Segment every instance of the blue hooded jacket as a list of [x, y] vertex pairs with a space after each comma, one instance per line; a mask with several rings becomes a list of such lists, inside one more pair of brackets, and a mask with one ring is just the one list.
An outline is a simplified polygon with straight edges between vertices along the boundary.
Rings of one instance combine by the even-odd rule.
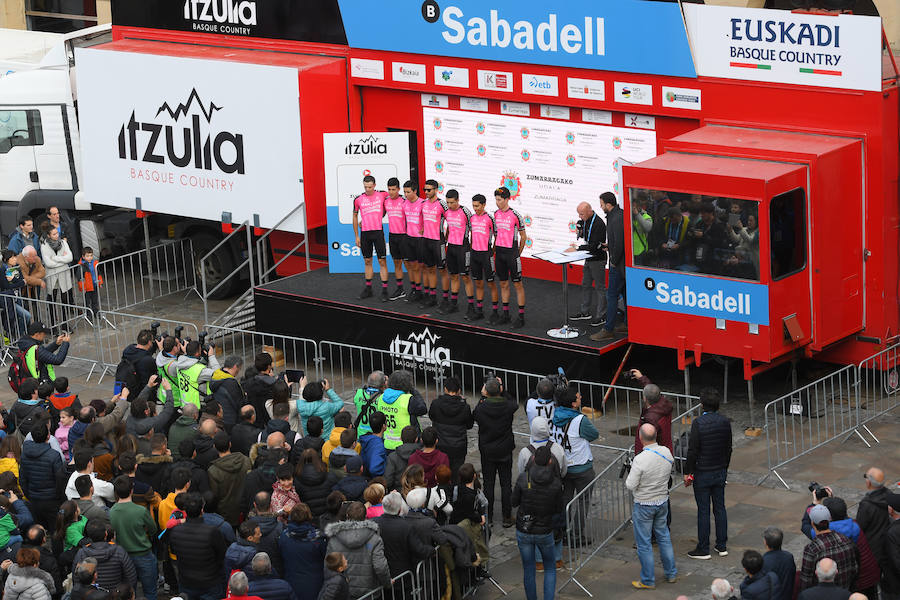
[[369, 477], [382, 476], [385, 471], [385, 463], [387, 455], [383, 439], [377, 435], [369, 433], [361, 436], [358, 440], [361, 446], [361, 450], [360, 455], [363, 461], [365, 471]]
[[[552, 419], [553, 425], [558, 428], [564, 428], [573, 419], [582, 413], [571, 408], [559, 406], [555, 408]], [[583, 418], [580, 423], [578, 435], [589, 442], [595, 440], [599, 437], [599, 433], [589, 418]], [[582, 465], [567, 465], [567, 473], [580, 473], [588, 470], [592, 468], [592, 461], [590, 460]]]

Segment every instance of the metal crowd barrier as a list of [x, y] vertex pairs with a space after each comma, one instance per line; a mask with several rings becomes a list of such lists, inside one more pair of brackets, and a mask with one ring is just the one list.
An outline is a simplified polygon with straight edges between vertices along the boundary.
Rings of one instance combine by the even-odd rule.
[[625, 527], [631, 518], [633, 504], [631, 495], [625, 485], [624, 472], [629, 459], [629, 451], [623, 451], [609, 464], [583, 489], [573, 496], [565, 508], [566, 528], [566, 542], [569, 579], [559, 587], [559, 592], [570, 583], [574, 583], [589, 596], [594, 597], [577, 579], [578, 572]]
[[757, 483], [761, 483], [773, 473], [786, 488], [790, 487], [777, 471], [784, 465], [840, 437], [855, 433], [868, 445], [868, 441], [857, 431], [860, 425], [858, 371], [856, 365], [848, 365], [835, 372], [768, 403], [764, 410], [767, 449], [768, 473]]
[[358, 597], [356, 600], [396, 600], [413, 599], [416, 587], [415, 574], [408, 570], [392, 578], [389, 586], [375, 588], [363, 595]]
[[317, 343], [310, 339], [239, 329], [207, 324], [208, 341], [216, 344], [216, 355], [220, 361], [229, 355], [241, 356], [245, 368], [253, 366], [256, 354], [267, 352], [273, 355], [275, 369], [278, 374], [286, 369], [296, 369], [303, 370], [310, 381], [321, 378], [322, 374], [319, 364], [319, 353]]
[[898, 394], [900, 390], [900, 371], [898, 371], [898, 359], [900, 359], [900, 344], [890, 347], [865, 359], [858, 364], [859, 398], [858, 412], [859, 427], [863, 429], [877, 442], [879, 441], [866, 424], [895, 409], [899, 405]]

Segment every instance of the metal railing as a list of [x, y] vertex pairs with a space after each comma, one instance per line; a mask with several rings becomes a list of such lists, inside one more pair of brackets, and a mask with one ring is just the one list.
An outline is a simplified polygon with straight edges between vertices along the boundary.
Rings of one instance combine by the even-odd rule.
[[866, 425], [900, 405], [900, 371], [898, 371], [898, 359], [900, 359], [900, 344], [885, 349], [871, 356], [859, 363], [858, 368], [859, 391], [858, 392], [859, 404], [858, 411], [859, 427], [863, 429], [878, 443], [878, 439]]
[[[201, 275], [202, 292], [200, 296], [204, 307], [204, 323], [209, 323], [208, 302], [212, 295], [235, 276], [242, 272], [245, 267], [248, 269], [251, 289], [255, 287], [255, 278], [253, 262], [254, 258], [253, 253], [252, 230], [248, 221], [244, 221], [203, 256], [198, 260], [198, 269]], [[223, 278], [211, 290], [207, 289], [206, 273], [208, 260], [242, 230], [246, 235], [247, 258], [237, 265], [231, 273], [223, 274]]]
[[319, 353], [317, 343], [310, 339], [231, 328], [208, 324], [205, 326], [210, 340], [216, 344], [216, 355], [221, 358], [230, 355], [241, 356], [245, 368], [253, 365], [255, 356], [260, 353], [267, 352], [273, 355], [276, 373], [288, 369], [298, 369], [304, 371], [309, 380], [317, 379], [322, 377], [318, 359]]
[[630, 493], [626, 487], [623, 476], [629, 457], [629, 451], [623, 451], [597, 475], [593, 479], [588, 485], [574, 495], [565, 507], [567, 556], [569, 573], [569, 579], [559, 587], [560, 591], [573, 582], [589, 596], [594, 597], [577, 579], [579, 571], [625, 527], [631, 518], [633, 505]]
[[[306, 272], [310, 271], [310, 264], [308, 238], [306, 205], [305, 201], [300, 203], [271, 228], [266, 231], [256, 242], [257, 257], [259, 257], [258, 264], [258, 277], [257, 281], [261, 284], [268, 281], [268, 276], [279, 266], [286, 260], [292, 256], [298, 249], [305, 246]], [[282, 258], [266, 269], [264, 257], [268, 256], [265, 250], [265, 246], [271, 233], [275, 231], [293, 216], [297, 211], [302, 209], [303, 215], [303, 228], [304, 232], [302, 240], [289, 250], [286, 253]]]
[[415, 576], [412, 571], [407, 570], [392, 578], [389, 586], [377, 587], [358, 597], [357, 600], [396, 600], [413, 599], [416, 586]]

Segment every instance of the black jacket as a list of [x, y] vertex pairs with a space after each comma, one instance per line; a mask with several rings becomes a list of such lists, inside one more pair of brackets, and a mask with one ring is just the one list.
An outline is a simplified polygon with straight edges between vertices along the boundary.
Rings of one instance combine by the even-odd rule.
[[392, 578], [408, 570], [415, 573], [416, 563], [430, 555], [432, 548], [422, 538], [410, 522], [406, 518], [386, 513], [372, 520], [378, 524], [380, 535], [384, 543], [384, 551]]
[[474, 420], [479, 425], [478, 436], [479, 451], [482, 457], [490, 457], [490, 459], [499, 461], [511, 460], [511, 455], [515, 447], [514, 435], [512, 428], [513, 415], [518, 409], [518, 402], [506, 393], [503, 397], [484, 398], [473, 410]]
[[343, 493], [347, 501], [355, 501], [364, 502], [363, 493], [368, 485], [367, 479], [359, 475], [348, 475], [340, 479], [333, 489], [335, 491], [339, 491]]
[[467, 452], [467, 431], [473, 427], [474, 419], [471, 409], [465, 399], [460, 396], [446, 395], [441, 395], [433, 401], [428, 413], [433, 425], [437, 431], [438, 439], [437, 449], [451, 456], [464, 456]]
[[194, 447], [196, 451], [196, 455], [193, 460], [203, 469], [208, 469], [211, 463], [219, 457], [218, 453], [213, 444], [213, 439], [207, 435], [199, 434], [194, 439]]
[[65, 360], [69, 347], [69, 342], [64, 342], [58, 346], [55, 341], [45, 345], [40, 343], [30, 336], [26, 336], [15, 343], [21, 352], [25, 352], [31, 347], [36, 345], [38, 346], [36, 354], [38, 359], [39, 375], [38, 379], [43, 380], [49, 380], [49, 378], [46, 366], [49, 365], [61, 366]]
[[239, 420], [240, 414], [240, 410], [246, 402], [246, 397], [239, 381], [228, 373], [221, 379], [214, 379], [210, 381], [210, 387], [213, 397], [220, 405], [223, 411], [223, 419], [227, 429], [230, 434], [232, 428]]
[[226, 542], [218, 528], [203, 522], [202, 517], [189, 518], [183, 523], [171, 528], [168, 532], [170, 548], [177, 557], [179, 576], [187, 588], [216, 589], [221, 587], [221, 571], [226, 549]]
[[[191, 484], [190, 491], [202, 494], [210, 489], [208, 474], [205, 469], [192, 460], [188, 459], [177, 461], [172, 463], [172, 470], [180, 467], [187, 468], [191, 473]], [[170, 482], [166, 487], [165, 494], [171, 493], [173, 490]]]
[[884, 548], [885, 552], [885, 565], [882, 571], [882, 589], [886, 592], [894, 594], [900, 594], [900, 520], [893, 520], [886, 532]]
[[798, 595], [798, 600], [847, 600], [851, 595], [849, 591], [843, 588], [839, 587], [833, 583], [821, 583], [813, 587], [806, 589]]
[[279, 546], [279, 538], [281, 537], [284, 527], [277, 517], [270, 513], [255, 516], [252, 520], [259, 524], [262, 536], [258, 544], [258, 551], [268, 553], [273, 567], [276, 573], [280, 574], [284, 574], [284, 566], [281, 553]]
[[448, 538], [433, 516], [433, 512], [427, 509], [410, 510], [404, 518], [411, 524], [416, 536], [423, 540], [426, 545], [430, 548], [442, 545], [448, 542]]
[[601, 216], [595, 213], [593, 219], [582, 220], [578, 220], [576, 224], [576, 229], [578, 237], [586, 242], [578, 246], [578, 250], [591, 252], [592, 257], [586, 260], [592, 262], [597, 261], [606, 262], [607, 254], [600, 246], [606, 241], [607, 231], [607, 226]]
[[402, 472], [407, 468], [410, 458], [414, 452], [422, 447], [421, 444], [417, 443], [404, 443], [388, 454], [385, 464], [385, 470], [384, 475], [387, 485], [386, 491], [389, 492], [400, 488]]
[[266, 491], [271, 493], [272, 487], [276, 480], [275, 471], [278, 466], [278, 459], [272, 455], [271, 459], [267, 453], [266, 458], [260, 463], [258, 467], [247, 473], [245, 477], [241, 494], [241, 511], [247, 513], [252, 507], [253, 498], [259, 491]]
[[742, 600], [778, 600], [780, 589], [778, 576], [773, 572], [760, 572], [754, 577], [746, 576], [740, 586]]
[[290, 455], [290, 462], [294, 464], [298, 462], [303, 451], [307, 449], [314, 449], [320, 454], [325, 441], [321, 436], [312, 436], [306, 435], [293, 445]]
[[564, 509], [562, 484], [559, 474], [559, 467], [552, 458], [548, 465], [541, 466], [532, 461], [526, 471], [517, 478], [512, 494], [512, 506], [519, 506], [516, 516], [516, 527], [518, 531], [530, 534], [545, 534], [553, 531], [556, 517]]
[[297, 600], [290, 585], [284, 580], [279, 578], [274, 575], [260, 576], [251, 571], [247, 574], [249, 582], [248, 596], [256, 596], [268, 600]]
[[347, 577], [344, 573], [333, 571], [326, 569], [324, 581], [319, 594], [317, 600], [348, 600], [349, 594], [349, 583]]
[[127, 582], [134, 588], [137, 578], [135, 567], [129, 555], [121, 546], [105, 542], [91, 542], [84, 545], [75, 555], [73, 563], [75, 565], [90, 557], [97, 559], [97, 584], [107, 589], [111, 589], [120, 583]]
[[480, 524], [482, 515], [477, 506], [477, 490], [468, 488], [464, 485], [457, 485], [455, 489], [455, 496], [451, 502], [453, 510], [450, 516], [450, 524], [455, 525], [465, 519], [469, 519], [474, 524]]
[[314, 517], [318, 517], [327, 511], [327, 499], [338, 479], [332, 472], [318, 472], [312, 464], [306, 464], [302, 468], [300, 477], [295, 479], [295, 488], [301, 500], [308, 505]]
[[774, 572], [779, 582], [779, 591], [778, 600], [792, 600], [793, 596], [794, 583], [797, 569], [795, 560], [792, 554], [783, 550], [774, 550], [766, 552], [763, 556], [763, 572]]
[[887, 501], [890, 491], [885, 487], [881, 487], [866, 494], [860, 502], [857, 513], [856, 521], [865, 535], [871, 550], [883, 571], [886, 567], [887, 549], [885, 545], [886, 533], [891, 523], [887, 511]]
[[170, 455], [152, 455], [146, 456], [140, 453], [137, 457], [137, 469], [135, 475], [135, 479], [150, 486], [153, 490], [163, 495], [169, 488], [169, 481], [173, 465], [173, 461]]
[[147, 350], [140, 348], [135, 344], [131, 344], [123, 350], [121, 358], [130, 361], [134, 367], [137, 378], [138, 389], [128, 391], [136, 395], [142, 391], [147, 384], [149, 377], [157, 372], [157, 368], [154, 354], [152, 350]]
[[618, 206], [611, 211], [607, 215], [606, 223], [607, 227], [607, 241], [609, 257], [609, 263], [610, 269], [614, 267], [623, 272], [625, 267], [625, 239], [624, 216], [623, 210]]
[[231, 431], [231, 452], [239, 452], [245, 455], [249, 456], [251, 447], [256, 443], [261, 430], [256, 424], [245, 421], [241, 421], [234, 425]]
[[64, 465], [59, 453], [47, 443], [38, 443], [28, 439], [23, 445], [20, 463], [20, 473], [19, 482], [23, 492], [29, 500], [57, 500], [61, 497], [58, 491], [65, 474]]
[[707, 412], [693, 421], [690, 432], [685, 474], [691, 474], [697, 471], [715, 471], [729, 468], [732, 449], [731, 421], [717, 412]]
[[275, 381], [274, 377], [267, 375], [261, 375], [259, 374], [243, 382], [243, 388], [246, 393], [247, 402], [253, 405], [256, 413], [256, 422], [260, 427], [264, 427], [269, 420], [269, 415], [266, 409], [265, 402], [273, 397], [272, 389]]

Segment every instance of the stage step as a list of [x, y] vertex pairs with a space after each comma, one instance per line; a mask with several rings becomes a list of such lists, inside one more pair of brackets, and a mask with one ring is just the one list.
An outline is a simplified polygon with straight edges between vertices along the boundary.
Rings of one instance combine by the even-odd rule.
[[255, 306], [253, 290], [249, 289], [239, 297], [218, 317], [209, 325], [237, 329], [255, 329], [256, 322], [255, 317]]

